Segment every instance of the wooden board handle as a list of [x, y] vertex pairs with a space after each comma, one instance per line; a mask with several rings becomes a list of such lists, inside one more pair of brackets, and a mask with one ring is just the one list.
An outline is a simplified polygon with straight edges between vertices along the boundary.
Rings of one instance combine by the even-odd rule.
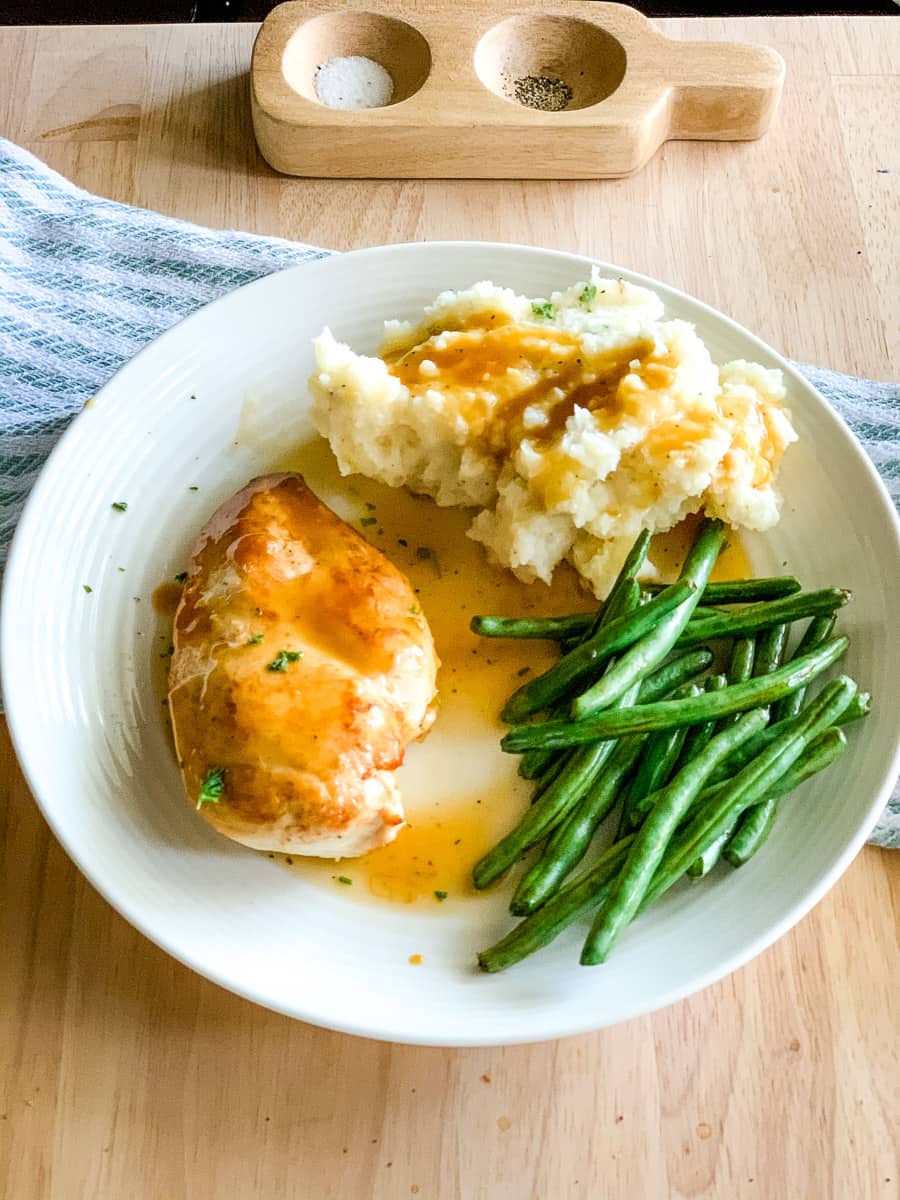
[[681, 139], [750, 140], [761, 136], [768, 129], [778, 105], [785, 73], [784, 61], [778, 53], [766, 47], [733, 43], [667, 42], [664, 75], [672, 86], [669, 138]]

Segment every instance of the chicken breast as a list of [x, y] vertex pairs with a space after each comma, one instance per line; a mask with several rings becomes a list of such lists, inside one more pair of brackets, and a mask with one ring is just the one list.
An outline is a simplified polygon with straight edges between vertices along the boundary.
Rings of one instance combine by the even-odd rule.
[[393, 772], [402, 763], [407, 742], [424, 734], [433, 722], [437, 658], [429, 628], [406, 576], [312, 494], [299, 474], [280, 474], [256, 479], [218, 509], [200, 533], [175, 619], [168, 697], [177, 753], [189, 802], [221, 833], [253, 848], [332, 858], [360, 855], [392, 840], [403, 824], [403, 808]]

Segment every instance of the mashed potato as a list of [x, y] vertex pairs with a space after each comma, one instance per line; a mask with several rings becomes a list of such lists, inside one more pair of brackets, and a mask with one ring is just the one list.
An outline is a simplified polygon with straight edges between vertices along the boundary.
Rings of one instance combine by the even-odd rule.
[[741, 360], [717, 367], [692, 324], [666, 319], [657, 294], [621, 280], [600, 279], [596, 269], [590, 281], [536, 301], [484, 281], [465, 291], [441, 293], [417, 324], [387, 321], [380, 357], [360, 356], [325, 329], [315, 343], [317, 368], [310, 382], [317, 428], [329, 440], [343, 474], [356, 472], [433, 497], [438, 504], [477, 507], [469, 535], [484, 544], [491, 558], [526, 580], [550, 580], [558, 563], [569, 560], [598, 596], [605, 596], [633, 539], [642, 528], [661, 532], [701, 508], [737, 527], [763, 531], [778, 522], [780, 501], [775, 476], [782, 453], [797, 438], [782, 403], [785, 393], [780, 372]]

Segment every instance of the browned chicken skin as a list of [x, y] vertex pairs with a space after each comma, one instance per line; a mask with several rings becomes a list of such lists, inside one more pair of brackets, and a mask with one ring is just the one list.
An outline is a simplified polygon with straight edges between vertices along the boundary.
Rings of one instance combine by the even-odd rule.
[[254, 848], [328, 857], [356, 856], [392, 840], [403, 823], [403, 810], [393, 773], [403, 760], [406, 743], [426, 732], [432, 722], [437, 660], [429, 628], [407, 579], [383, 555], [317, 499], [298, 474], [278, 474], [254, 480], [217, 510], [200, 533], [175, 621], [169, 700], [177, 752], [189, 801], [197, 806], [205, 779], [222, 770], [222, 793], [199, 805], [202, 815], [223, 834]]

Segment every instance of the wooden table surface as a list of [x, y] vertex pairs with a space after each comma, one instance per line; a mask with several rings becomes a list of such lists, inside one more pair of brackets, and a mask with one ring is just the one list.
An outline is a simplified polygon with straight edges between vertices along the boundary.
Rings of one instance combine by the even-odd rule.
[[[815, 911], [754, 963], [686, 1002], [608, 1031], [528, 1048], [444, 1050], [391, 1046], [321, 1031], [254, 1007], [189, 972], [133, 931], [81, 878], [38, 816], [4, 734], [1, 765], [4, 823], [0, 1194], [8, 1200], [201, 1200], [224, 1197], [458, 1200], [725, 1198], [732, 1200], [855, 1200], [897, 1196], [897, 918], [900, 854], [867, 848]], [[0, 130], [90, 190], [185, 218], [347, 248], [403, 240], [474, 237], [540, 244], [597, 256], [657, 276], [726, 311], [794, 358], [890, 379], [900, 360], [900, 129], [900, 23], [876, 17], [660, 22], [670, 35], [766, 41], [784, 54], [788, 73], [781, 115], [769, 137], [751, 144], [670, 143], [637, 177], [617, 182], [555, 183], [302, 181], [277, 177], [259, 160], [249, 127], [246, 76], [254, 26], [211, 26], [14, 29], [0, 32]]]

